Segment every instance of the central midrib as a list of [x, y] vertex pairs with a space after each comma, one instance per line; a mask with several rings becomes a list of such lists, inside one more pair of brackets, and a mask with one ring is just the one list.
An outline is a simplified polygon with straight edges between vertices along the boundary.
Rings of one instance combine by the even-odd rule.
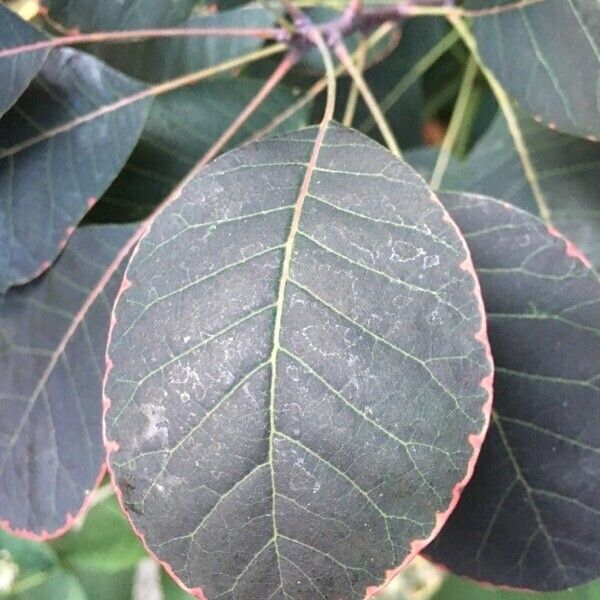
[[276, 513], [276, 502], [274, 456], [274, 437], [276, 433], [275, 424], [275, 401], [276, 367], [277, 356], [280, 349], [280, 335], [284, 301], [287, 282], [288, 282], [294, 244], [298, 230], [303, 206], [308, 191], [329, 122], [324, 120], [320, 125], [314, 142], [310, 157], [294, 208], [293, 215], [288, 237], [286, 241], [277, 297], [271, 357], [270, 356], [271, 370], [269, 416], [270, 419], [269, 434], [268, 460], [271, 478], [272, 496], [272, 517], [273, 539], [281, 588], [283, 588], [280, 558], [277, 542], [278, 537]]

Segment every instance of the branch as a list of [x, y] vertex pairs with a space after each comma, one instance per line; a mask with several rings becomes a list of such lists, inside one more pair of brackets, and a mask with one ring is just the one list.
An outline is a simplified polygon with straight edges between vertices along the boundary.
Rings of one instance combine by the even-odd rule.
[[372, 94], [361, 73], [355, 66], [341, 38], [334, 46], [334, 52], [340, 61], [353, 79], [378, 126], [386, 144], [391, 152], [397, 156], [401, 156], [401, 152], [390, 127], [376, 100]]

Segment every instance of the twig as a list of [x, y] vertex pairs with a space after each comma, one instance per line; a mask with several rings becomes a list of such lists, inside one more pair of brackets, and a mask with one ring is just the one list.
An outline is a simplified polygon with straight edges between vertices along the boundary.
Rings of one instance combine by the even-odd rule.
[[[353, 78], [342, 121], [342, 124], [348, 127], [351, 127], [353, 122], [356, 110], [359, 91], [355, 80]], [[362, 74], [364, 70], [368, 49], [367, 41], [363, 38], [360, 42], [356, 53], [356, 58], [352, 57], [353, 62], [355, 62], [357, 70]]]
[[435, 190], [440, 188], [442, 182], [448, 166], [454, 145], [462, 124], [475, 79], [479, 69], [475, 58], [471, 55], [467, 64], [459, 92], [448, 128], [438, 155], [436, 162], [430, 181], [430, 187]]
[[343, 64], [350, 75], [355, 82], [364, 100], [372, 114], [375, 120], [387, 146], [392, 153], [397, 156], [401, 156], [401, 152], [393, 133], [388, 123], [377, 102], [359, 70], [355, 66], [342, 40], [341, 39], [334, 44], [334, 51], [339, 60]]
[[[304, 95], [274, 118], [271, 122], [261, 129], [255, 132], [249, 139], [249, 141], [255, 141], [267, 135], [292, 116], [327, 88], [327, 77], [323, 77], [318, 80], [306, 91]], [[394, 29], [395, 25], [390, 22], [381, 26], [372, 34], [366, 39], [368, 50], [377, 45], [384, 37]], [[346, 72], [344, 65], [340, 64], [335, 69], [334, 74], [336, 78]], [[352, 56], [354, 61], [357, 57], [357, 51]]]
[[[423, 55], [386, 95], [380, 103], [381, 110], [385, 114], [420, 77], [444, 54], [453, 46], [460, 37], [453, 29], [438, 42], [424, 55]], [[370, 131], [375, 124], [373, 117], [370, 114], [363, 122], [359, 124], [358, 129], [366, 133]]]

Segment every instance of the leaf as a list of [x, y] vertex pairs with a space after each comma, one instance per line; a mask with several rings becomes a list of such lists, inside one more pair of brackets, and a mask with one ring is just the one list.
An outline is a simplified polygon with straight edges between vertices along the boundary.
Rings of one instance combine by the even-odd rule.
[[[598, 168], [600, 164], [600, 144], [551, 131], [531, 120], [518, 115], [525, 146], [533, 165], [533, 176], [539, 185], [543, 203], [549, 211], [552, 223], [570, 237], [586, 254], [595, 265], [600, 265], [600, 190], [598, 186]], [[502, 198], [535, 214], [539, 212], [539, 204], [536, 200], [532, 186], [525, 173], [522, 160], [509, 133], [503, 116], [499, 115], [485, 135], [475, 147], [465, 166], [470, 171], [469, 180], [463, 184], [462, 188]]]
[[43, 539], [63, 533], [72, 524], [73, 518], [87, 502], [89, 492], [102, 474], [104, 457], [101, 438], [101, 384], [109, 313], [119, 280], [117, 271], [132, 242], [133, 226], [98, 226], [79, 229], [53, 268], [41, 278], [26, 286], [13, 289], [0, 298], [0, 369], [3, 375], [0, 385], [0, 520], [5, 528], [34, 539]]
[[0, 292], [5, 292], [8, 287], [30, 281], [49, 266], [59, 253], [76, 225], [116, 176], [134, 147], [141, 132], [149, 105], [149, 98], [118, 104], [127, 97], [143, 89], [139, 84], [107, 67], [94, 58], [70, 49], [59, 49], [50, 54], [41, 72], [18, 102], [0, 122]]
[[486, 347], [482, 310], [466, 247], [439, 203], [413, 170], [374, 142], [352, 130], [334, 126], [311, 128], [241, 147], [215, 160], [194, 179], [154, 222], [130, 263], [116, 308], [109, 347], [105, 423], [112, 475], [130, 517], [150, 548], [185, 586], [209, 598], [364, 598], [366, 585], [380, 584], [385, 570], [406, 563], [439, 530], [469, 477], [485, 429], [490, 405], [491, 362]]
[[502, 585], [540, 590], [554, 590], [574, 586], [600, 576], [600, 438], [596, 425], [600, 418], [600, 277], [581, 261], [573, 246], [530, 214], [489, 198], [464, 194], [444, 194], [441, 198], [467, 239], [482, 287], [488, 317], [489, 333], [496, 369], [494, 412], [491, 426], [473, 477], [444, 530], [426, 553], [459, 574]]
[[[263, 81], [237, 78], [212, 80], [156, 98], [150, 110], [147, 122], [140, 141], [123, 170], [88, 216], [93, 221], [114, 221], [116, 217], [128, 220], [138, 220], [147, 216], [171, 191], [174, 187], [200, 159], [262, 87]], [[271, 122], [274, 117], [294, 102], [294, 92], [283, 86], [278, 86], [239, 130], [228, 146], [234, 147], [245, 141], [254, 133]], [[278, 128], [279, 132], [293, 130], [309, 123], [311, 105], [305, 107]]]
[[[194, 0], [154, 0], [149, 4], [131, 0], [112, 0], [98, 4], [97, 0], [79, 0], [74, 11], [71, 3], [64, 0], [50, 0], [50, 4], [60, 5], [60, 14], [50, 9], [50, 14], [68, 26], [75, 26], [85, 32], [150, 28], [165, 28], [174, 26], [196, 28], [243, 27], [256, 28], [272, 26], [274, 18], [270, 12], [259, 6], [251, 6], [213, 14], [189, 16]], [[113, 44], [101, 43], [86, 45], [86, 49], [130, 76], [149, 81], [161, 81], [214, 65], [250, 52], [263, 44], [263, 39], [244, 36], [191, 36], [146, 41], [132, 44]]]
[[[14, 103], [23, 92], [42, 67], [49, 50], [38, 50], [31, 52], [4, 57], [0, 57], [0, 80], [3, 84], [0, 88], [0, 117], [4, 114]], [[44, 36], [33, 27], [20, 18], [5, 6], [0, 5], [0, 51], [22, 45], [34, 43], [43, 40]]]
[[[596, 75], [600, 69], [600, 7], [597, 0], [545, 0], [545, 1], [487, 16], [478, 16], [474, 21], [474, 31], [481, 56], [507, 90], [529, 114], [562, 131], [584, 137], [600, 138], [600, 91]], [[519, 3], [514, 0], [470, 0], [466, 6], [476, 9], [487, 8]]]

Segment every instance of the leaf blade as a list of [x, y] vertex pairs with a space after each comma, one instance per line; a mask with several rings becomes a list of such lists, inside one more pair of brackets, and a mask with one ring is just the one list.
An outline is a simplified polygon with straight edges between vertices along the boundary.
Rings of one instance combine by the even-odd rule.
[[89, 499], [89, 491], [99, 483], [104, 471], [101, 438], [101, 387], [104, 345], [108, 332], [108, 314], [119, 278], [115, 274], [131, 246], [135, 228], [131, 226], [101, 226], [82, 229], [76, 233], [55, 267], [39, 280], [25, 287], [13, 289], [0, 298], [0, 319], [2, 323], [2, 352], [0, 358], [4, 375], [2, 383], [2, 444], [0, 448], [0, 476], [3, 482], [0, 498], [1, 522], [3, 527], [17, 534], [34, 539], [48, 539], [67, 530]]
[[[439, 529], [468, 478], [486, 422], [484, 411], [489, 401], [489, 363], [482, 334], [483, 323], [471, 273], [459, 267], [469, 259], [454, 227], [420, 179], [407, 167], [367, 138], [338, 126], [328, 126], [309, 182], [306, 176], [317, 133], [312, 129], [252, 144], [224, 155], [203, 171], [159, 217], [129, 267], [111, 335], [105, 423], [112, 472], [129, 515], [158, 559], [169, 564], [182, 584], [212, 598], [216, 594], [304, 598], [320, 593], [362, 599], [365, 586], [379, 581], [383, 571], [408, 559]], [[435, 307], [456, 324], [468, 320], [467, 333], [451, 348], [436, 349], [444, 358], [425, 364], [415, 332], [408, 333], [396, 322], [386, 331], [383, 305], [375, 296], [394, 297], [415, 293], [423, 306]], [[392, 403], [373, 404], [374, 397], [392, 395], [405, 404], [423, 372], [423, 397], [437, 396], [437, 410], [449, 412], [451, 424], [462, 431], [456, 440], [411, 439]], [[413, 269], [402, 263], [425, 260], [415, 248], [424, 235], [433, 245], [441, 263], [455, 265], [457, 306], [440, 291], [421, 286]], [[367, 467], [353, 439], [358, 431], [368, 447], [387, 449], [377, 456], [390, 479], [401, 478], [411, 505], [403, 515], [395, 487]], [[299, 197], [304, 203], [296, 218], [298, 229], [288, 254], [289, 281], [277, 312], [287, 245]], [[459, 363], [474, 372], [468, 393], [457, 389], [452, 371]], [[168, 260], [171, 277], [151, 290], [143, 284]], [[193, 489], [197, 510], [182, 514], [175, 499]], [[397, 241], [398, 264], [386, 267], [390, 250], [381, 236]], [[408, 202], [435, 231], [421, 229], [405, 207]], [[329, 439], [318, 423], [337, 426], [339, 439]], [[173, 265], [173, 252], [185, 246], [188, 259]], [[280, 313], [280, 350], [275, 352], [276, 313]], [[240, 409], [244, 416], [242, 429], [230, 427]], [[417, 321], [426, 317], [416, 306], [407, 310]], [[459, 444], [455, 465], [447, 445]], [[147, 358], [126, 361], [126, 356], [138, 356], [145, 347]], [[472, 350], [473, 364], [457, 357]], [[321, 267], [329, 273], [326, 282], [316, 274]], [[378, 393], [372, 391], [378, 376], [383, 378]], [[446, 467], [435, 471], [433, 456]], [[248, 198], [249, 185], [261, 183]], [[365, 188], [383, 201], [374, 203]], [[397, 193], [405, 203], [394, 203]], [[159, 317], [163, 326], [150, 324]], [[339, 454], [340, 442], [348, 455]]]
[[57, 256], [78, 223], [116, 176], [132, 150], [142, 130], [150, 100], [141, 96], [137, 102], [120, 102], [143, 89], [139, 84], [105, 66], [94, 58], [70, 49], [58, 49], [51, 53], [38, 77], [0, 123], [0, 191], [4, 199], [0, 221], [0, 238], [4, 242], [0, 256], [0, 291], [28, 282], [44, 271]]
[[582, 262], [568, 242], [528, 213], [487, 197], [450, 192], [442, 198], [466, 236], [474, 258], [488, 312], [492, 350], [496, 364], [495, 415], [474, 476], [445, 529], [427, 552], [460, 574], [501, 585], [547, 591], [570, 587], [596, 579], [600, 541], [597, 532], [600, 513], [598, 503], [600, 446], [597, 433], [589, 425], [597, 417], [599, 392], [597, 380], [600, 351], [600, 281], [597, 274]]

